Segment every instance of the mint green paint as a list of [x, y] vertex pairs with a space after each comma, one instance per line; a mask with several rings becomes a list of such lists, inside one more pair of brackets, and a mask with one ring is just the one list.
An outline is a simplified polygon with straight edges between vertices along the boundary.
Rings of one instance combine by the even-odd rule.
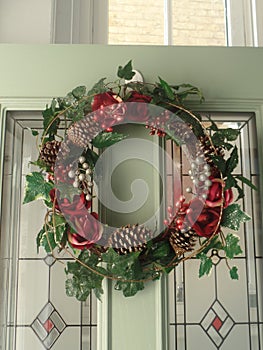
[[[259, 150], [263, 147], [262, 134], [262, 124], [263, 112], [262, 108], [263, 92], [263, 49], [247, 48], [219, 48], [181, 47], [95, 46], [78, 45], [68, 46], [64, 45], [48, 46], [36, 45], [32, 46], [16, 45], [0, 45], [0, 102], [5, 110], [7, 100], [10, 109], [15, 109], [22, 97], [30, 99], [30, 109], [35, 104], [31, 101], [41, 98], [64, 95], [75, 86], [85, 84], [89, 87], [101, 77], [114, 78], [118, 64], [125, 64], [129, 59], [133, 59], [135, 68], [142, 71], [146, 80], [157, 80], [158, 75], [170, 82], [177, 83], [189, 82], [201, 88], [210, 104], [204, 104], [203, 109], [225, 109], [245, 111], [255, 111], [258, 123]], [[162, 331], [167, 328], [162, 318], [163, 289], [160, 283], [149, 283], [144, 291], [139, 293], [135, 298], [124, 299], [121, 294], [110, 289], [108, 307], [103, 307], [102, 327], [107, 327], [108, 319], [109, 332], [99, 332], [109, 339], [100, 340], [100, 350], [159, 350], [166, 350], [165, 342]], [[226, 101], [230, 101], [228, 108]], [[23, 109], [27, 108], [25, 103]], [[22, 109], [23, 104], [18, 109]]]
[[262, 67], [263, 57], [263, 48], [239, 48], [175, 47], [141, 46], [124, 46], [74, 45], [70, 46], [64, 45], [15, 45], [1, 44], [0, 49], [1, 62], [0, 67], [0, 97], [20, 97], [24, 96], [37, 97], [63, 95], [73, 87], [79, 84], [86, 84], [90, 86], [101, 77], [114, 77], [118, 64], [124, 64], [131, 58], [134, 62], [134, 67], [143, 72], [146, 79], [157, 79], [159, 75], [170, 82], [177, 83], [187, 82], [198, 85], [203, 91], [207, 99], [216, 98], [225, 98], [229, 99], [242, 98], [263, 98], [263, 71]]

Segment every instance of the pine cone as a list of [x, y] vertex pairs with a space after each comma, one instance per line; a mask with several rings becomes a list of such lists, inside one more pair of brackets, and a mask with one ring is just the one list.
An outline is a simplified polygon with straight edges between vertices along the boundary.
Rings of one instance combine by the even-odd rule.
[[147, 242], [153, 238], [153, 233], [148, 229], [143, 226], [139, 226], [138, 224], [134, 225], [128, 225], [120, 228], [113, 232], [108, 241], [109, 247], [113, 247], [119, 254], [125, 254], [133, 252], [142, 251], [146, 248]]
[[190, 230], [185, 232], [183, 232], [175, 228], [171, 229], [171, 233], [169, 239], [169, 241], [177, 256], [183, 255], [186, 252], [192, 251], [194, 248], [196, 241], [196, 234], [194, 230]]
[[88, 115], [87, 116], [82, 119], [82, 120], [75, 123], [71, 125], [68, 129], [67, 134], [68, 138], [73, 144], [78, 146], [82, 148], [85, 148], [89, 142], [93, 139], [100, 130], [97, 123], [93, 121], [92, 116]]
[[40, 159], [45, 162], [48, 166], [54, 166], [56, 161], [57, 156], [61, 145], [61, 142], [54, 140], [53, 141], [49, 141], [44, 144], [40, 151]]
[[200, 138], [200, 147], [205, 157], [206, 162], [212, 165], [213, 161], [211, 158], [212, 155], [219, 155], [223, 157], [224, 157], [224, 150], [220, 147], [213, 147], [211, 144], [208, 136], [205, 136]]

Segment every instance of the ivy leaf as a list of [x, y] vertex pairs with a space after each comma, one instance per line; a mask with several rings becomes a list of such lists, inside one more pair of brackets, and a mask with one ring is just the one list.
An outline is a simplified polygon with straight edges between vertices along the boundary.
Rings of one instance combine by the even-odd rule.
[[[43, 121], [44, 133], [48, 132], [47, 133], [48, 136], [49, 134], [50, 139], [53, 139], [57, 132], [60, 122], [60, 118], [58, 117], [56, 112], [55, 113], [52, 107], [48, 108], [48, 106], [42, 113], [43, 117]], [[55, 110], [58, 111], [60, 110], [58, 109]]]
[[82, 263], [92, 267], [95, 270], [99, 272], [97, 273], [92, 271], [77, 261], [75, 262], [68, 262], [67, 267], [65, 271], [67, 275], [72, 273], [73, 277], [67, 279], [66, 284], [66, 292], [68, 296], [72, 296], [76, 297], [80, 301], [85, 301], [90, 294], [93, 289], [96, 296], [100, 297], [103, 291], [102, 288], [102, 281], [104, 277], [101, 274], [105, 275], [106, 271], [102, 267], [96, 266], [99, 262], [99, 258], [96, 254], [92, 254], [87, 250], [83, 250], [78, 257], [78, 258]]
[[199, 276], [200, 277], [204, 276], [206, 274], [208, 276], [212, 268], [213, 264], [211, 258], [206, 255], [206, 254], [202, 252], [195, 256], [199, 259], [200, 259]]
[[160, 242], [159, 242], [156, 247], [153, 247], [153, 252], [152, 254], [155, 259], [159, 259], [166, 256], [170, 253], [171, 247], [169, 243], [170, 242], [164, 241]]
[[226, 170], [226, 163], [224, 159], [220, 156], [214, 155], [215, 156], [211, 156], [212, 160], [214, 164], [222, 173], [223, 174], [225, 174]]
[[72, 95], [78, 100], [82, 98], [86, 93], [86, 87], [84, 86], [80, 86], [76, 87], [76, 88], [72, 90]]
[[240, 199], [244, 198], [245, 195], [243, 190], [238, 184], [237, 182], [235, 186], [237, 188], [238, 192], [238, 196], [236, 200], [237, 201]]
[[246, 213], [242, 211], [239, 204], [235, 203], [228, 206], [228, 207], [224, 209], [222, 217], [221, 224], [223, 227], [227, 227], [233, 230], [238, 231], [241, 223], [248, 221], [251, 219]]
[[62, 182], [58, 182], [56, 185], [56, 189], [58, 189], [63, 198], [67, 198], [72, 204], [75, 195], [79, 195], [81, 194], [81, 190], [72, 186], [72, 184]]
[[238, 137], [240, 133], [241, 132], [237, 129], [228, 128], [226, 129], [221, 129], [222, 131], [222, 133], [227, 140], [228, 141], [235, 141]]
[[97, 94], [103, 93], [107, 91], [106, 86], [105, 88], [105, 83], [104, 83], [106, 79], [107, 78], [101, 78], [98, 82], [94, 84], [95, 85], [91, 88], [92, 89], [88, 91], [88, 96], [91, 96]]
[[231, 279], [238, 280], [239, 278], [238, 272], [238, 268], [235, 266], [231, 268], [229, 272], [230, 272], [230, 275]]
[[126, 80], [131, 80], [132, 78], [135, 74], [135, 72], [133, 72], [132, 64], [132, 60], [130, 60], [124, 67], [120, 66], [118, 67], [117, 76], [122, 79], [122, 78]]
[[[208, 250], [214, 249], [219, 250], [223, 248], [222, 244], [218, 237], [219, 236], [214, 236], [211, 240], [209, 244], [202, 250], [202, 253], [206, 254], [210, 251]], [[207, 240], [206, 238], [206, 240], [201, 244], [205, 244]]]
[[230, 233], [226, 236], [226, 240], [225, 245], [223, 248], [224, 252], [225, 250], [226, 256], [227, 258], [231, 259], [240, 254], [242, 254], [242, 250], [239, 244], [239, 237]]
[[30, 131], [33, 136], [38, 136], [39, 134], [38, 130], [35, 130], [28, 127], [27, 129]]
[[99, 157], [99, 155], [95, 152], [92, 150], [88, 148], [84, 155], [86, 159], [86, 162], [92, 167], [94, 167]]
[[120, 257], [119, 254], [117, 254], [113, 248], [109, 248], [106, 252], [102, 254], [102, 261], [109, 264], [113, 264], [118, 261], [119, 257]]
[[224, 190], [226, 190], [236, 186], [236, 181], [235, 179], [232, 175], [228, 175], [228, 176], [225, 181], [225, 186]]
[[56, 243], [58, 244], [62, 241], [64, 234], [66, 230], [66, 223], [65, 218], [60, 215], [56, 214], [53, 215], [51, 219], [53, 224], [53, 221], [55, 225], [54, 234], [54, 238]]
[[68, 278], [65, 283], [66, 292], [67, 296], [72, 297], [76, 297], [77, 300], [82, 301], [86, 301], [86, 300], [90, 294], [92, 289], [89, 286], [88, 280], [84, 278], [86, 277], [85, 276], [79, 277], [73, 276], [72, 278]]
[[107, 132], [103, 132], [99, 134], [92, 140], [92, 142], [93, 146], [97, 148], [105, 148], [110, 146], [126, 138], [126, 135], [118, 133]]
[[159, 77], [160, 85], [162, 88], [164, 92], [166, 97], [170, 100], [174, 100], [175, 98], [175, 96], [172, 89], [167, 82], [163, 80], [163, 79]]
[[248, 179], [247, 178], [240, 175], [238, 175], [235, 177], [250, 187], [254, 190], [257, 190], [257, 187]]
[[129, 297], [133, 296], [139, 291], [144, 289], [144, 283], [142, 282], [126, 282], [118, 281], [117, 283], [116, 281], [115, 288], [117, 290], [122, 290], [125, 297]]
[[201, 103], [202, 102], [205, 100], [203, 95], [200, 89], [188, 83], [182, 83], [184, 84], [176, 85], [172, 85], [171, 87], [176, 90], [185, 89], [182, 91], [178, 91], [177, 96], [182, 100], [183, 100], [189, 95], [197, 95], [199, 98]]
[[235, 146], [233, 150], [230, 155], [230, 156], [227, 160], [226, 164], [226, 168], [225, 175], [231, 174], [234, 169], [235, 169], [238, 164], [238, 150], [236, 146]]
[[24, 197], [23, 204], [25, 204], [35, 200], [41, 199], [49, 201], [50, 199], [49, 193], [52, 188], [53, 188], [53, 184], [51, 182], [47, 182], [42, 174], [38, 172], [33, 172], [25, 176], [27, 177], [26, 178], [25, 195]]
[[39, 247], [42, 246], [45, 250], [47, 253], [51, 253], [57, 246], [56, 241], [55, 243], [54, 232], [52, 231], [47, 230], [46, 232], [45, 227], [43, 227], [38, 234], [37, 237], [36, 241], [37, 245], [37, 251], [39, 251]]

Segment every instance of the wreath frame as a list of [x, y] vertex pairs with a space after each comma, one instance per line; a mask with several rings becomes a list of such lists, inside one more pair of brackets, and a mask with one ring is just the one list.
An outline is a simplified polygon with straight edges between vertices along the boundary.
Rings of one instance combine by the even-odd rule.
[[[130, 82], [134, 74], [131, 60], [125, 66], [119, 66], [117, 74], [118, 80], [112, 83], [105, 83], [105, 78], [99, 80], [88, 93], [84, 86], [80, 86], [74, 89], [64, 98], [54, 98], [49, 106], [43, 112], [43, 132], [40, 142], [38, 159], [31, 163], [40, 169], [26, 176], [26, 182], [24, 204], [40, 199], [44, 200], [47, 210], [44, 220], [44, 225], [37, 236], [37, 249], [41, 246], [58, 261], [59, 257], [54, 253], [54, 249], [66, 252], [75, 262], [68, 262], [65, 270], [67, 275], [73, 275], [66, 280], [66, 292], [68, 296], [73, 296], [81, 301], [85, 301], [93, 289], [99, 299], [103, 293], [102, 282], [104, 278], [116, 281], [115, 289], [122, 290], [125, 297], [133, 296], [140, 290], [144, 289], [144, 284], [149, 281], [159, 279], [163, 273], [168, 273], [181, 263], [193, 257], [200, 259], [199, 277], [210, 274], [213, 265], [212, 256], [222, 251], [232, 279], [238, 279], [237, 266], [230, 267], [228, 260], [242, 253], [239, 243], [239, 237], [231, 233], [226, 236], [221, 230], [221, 226], [237, 231], [242, 223], [250, 219], [248, 215], [241, 210], [240, 205], [236, 203], [225, 205], [225, 191], [235, 187], [238, 192], [237, 200], [245, 196], [238, 182], [242, 182], [255, 190], [255, 186], [248, 179], [234, 176], [233, 171], [238, 164], [238, 157], [237, 148], [231, 144], [238, 136], [238, 130], [230, 129], [221, 132], [211, 118], [209, 127], [204, 126], [199, 115], [193, 112], [185, 106], [185, 100], [190, 96], [197, 96], [201, 103], [204, 99], [200, 89], [189, 84], [172, 85], [160, 78], [158, 83], [152, 83]], [[164, 107], [169, 110], [181, 111], [185, 114], [192, 129], [198, 125], [206, 137], [206, 144], [209, 148], [209, 157], [212, 168], [216, 170], [218, 182], [217, 195], [220, 199], [217, 221], [212, 232], [206, 237], [199, 236], [199, 247], [192, 250], [178, 253], [168, 241], [169, 236], [178, 216], [172, 214], [165, 230], [155, 239], [150, 239], [143, 250], [122, 254], [115, 249], [110, 247], [104, 250], [94, 242], [89, 246], [76, 248], [70, 239], [68, 224], [57, 206], [57, 191], [51, 199], [51, 191], [55, 189], [54, 170], [43, 156], [43, 149], [49, 142], [56, 145], [55, 153], [51, 156], [56, 159], [60, 151], [60, 147], [58, 131], [63, 119], [67, 133], [71, 126], [80, 121], [91, 112], [94, 104], [94, 99], [99, 98], [104, 94], [110, 93], [111, 98], [118, 102], [127, 101], [133, 92], [137, 93], [137, 102], [146, 102], [158, 106]], [[115, 143], [123, 138], [114, 132], [114, 122], [103, 134], [102, 145]], [[146, 127], [150, 129], [150, 133], [163, 137], [168, 137], [163, 129], [153, 124], [146, 123]], [[227, 160], [219, 151], [223, 149], [231, 152]], [[32, 134], [37, 137], [38, 144], [38, 131], [32, 129]], [[151, 259], [147, 262], [147, 256], [151, 255]], [[207, 190], [209, 194], [212, 183]]]

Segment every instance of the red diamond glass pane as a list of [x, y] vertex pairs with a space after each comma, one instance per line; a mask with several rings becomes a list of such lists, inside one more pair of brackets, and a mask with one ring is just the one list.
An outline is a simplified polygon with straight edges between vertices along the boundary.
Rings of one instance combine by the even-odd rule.
[[222, 323], [221, 319], [217, 316], [214, 320], [212, 324], [214, 328], [218, 331], [219, 331], [222, 325]]

